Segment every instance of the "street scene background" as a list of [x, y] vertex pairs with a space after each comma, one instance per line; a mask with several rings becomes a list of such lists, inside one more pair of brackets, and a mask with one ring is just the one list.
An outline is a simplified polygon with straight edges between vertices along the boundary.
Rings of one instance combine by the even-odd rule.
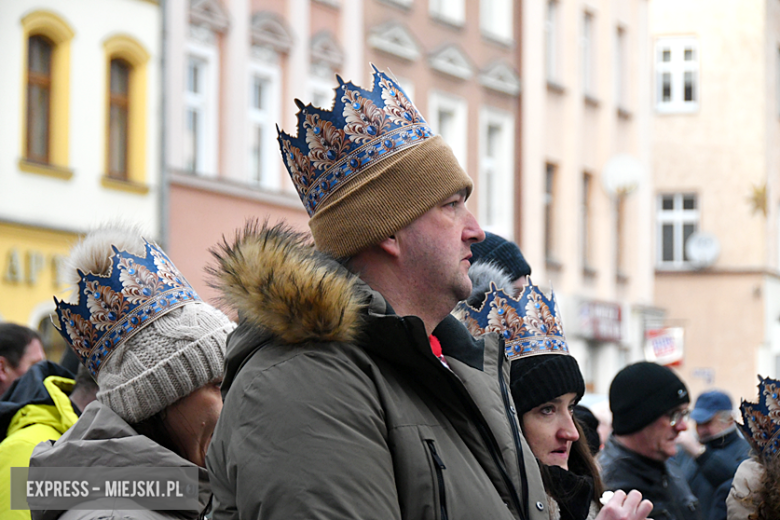
[[276, 126], [294, 135], [298, 100], [325, 108], [332, 106], [337, 75], [362, 87], [371, 86], [372, 65], [393, 74], [430, 124], [450, 145], [476, 186], [468, 204], [485, 229], [517, 242], [531, 266], [533, 283], [556, 292], [569, 345], [583, 372], [591, 404], [603, 400], [614, 374], [628, 363], [646, 359], [673, 366], [695, 396], [710, 388], [726, 389], [736, 400], [755, 397], [756, 374], [777, 378], [780, 352], [780, 3], [767, 0], [0, 0], [0, 177], [0, 318], [41, 330], [50, 359], [57, 360], [65, 346], [50, 321], [54, 296], [65, 297], [61, 268], [71, 246], [88, 231], [107, 221], [131, 222], [160, 243], [203, 298], [212, 302], [217, 294], [208, 286], [209, 249], [253, 218], [285, 221], [305, 231], [308, 218], [282, 163]]

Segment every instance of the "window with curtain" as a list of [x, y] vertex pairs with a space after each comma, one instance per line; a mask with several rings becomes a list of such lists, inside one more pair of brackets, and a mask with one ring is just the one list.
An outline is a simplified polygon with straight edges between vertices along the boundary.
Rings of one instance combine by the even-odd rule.
[[109, 100], [108, 147], [108, 176], [122, 180], [128, 180], [128, 149], [129, 91], [131, 68], [130, 64], [121, 59], [111, 59], [110, 64]]
[[27, 81], [27, 126], [26, 155], [28, 160], [48, 164], [50, 160], [49, 153], [51, 106], [52, 72], [52, 61], [53, 45], [51, 41], [40, 35], [29, 37], [28, 46]]

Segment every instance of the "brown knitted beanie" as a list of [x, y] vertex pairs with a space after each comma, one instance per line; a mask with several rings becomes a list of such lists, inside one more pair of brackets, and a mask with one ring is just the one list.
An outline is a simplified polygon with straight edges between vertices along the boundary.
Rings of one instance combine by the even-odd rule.
[[369, 246], [377, 243], [404, 228], [444, 199], [462, 190], [470, 194], [473, 184], [470, 178], [460, 166], [451, 149], [440, 136], [435, 136], [412, 148], [405, 150], [370, 168], [336, 193], [321, 206], [311, 219], [309, 223], [317, 249], [338, 258], [346, 258]]

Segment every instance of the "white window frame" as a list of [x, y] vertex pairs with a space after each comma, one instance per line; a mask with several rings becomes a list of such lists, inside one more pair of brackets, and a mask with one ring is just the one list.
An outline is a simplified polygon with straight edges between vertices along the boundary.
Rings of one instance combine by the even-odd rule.
[[582, 85], [584, 96], [595, 98], [596, 84], [596, 70], [595, 35], [595, 16], [590, 11], [584, 11], [582, 19], [582, 37], [581, 41], [582, 63]]
[[429, 0], [429, 12], [431, 17], [445, 22], [452, 25], [461, 26], [465, 24], [465, 0]]
[[[697, 39], [692, 37], [676, 37], [674, 38], [662, 38], [656, 41], [655, 48], [655, 73], [656, 110], [661, 113], [690, 113], [698, 110], [701, 93], [701, 87], [699, 77], [699, 49]], [[693, 99], [688, 101], [684, 100], [686, 75], [691, 75], [693, 87]], [[664, 100], [663, 98], [664, 74], [670, 75], [670, 100]], [[686, 50], [693, 51], [693, 60], [684, 59]], [[670, 60], [665, 62], [663, 58], [664, 51], [670, 51]]]
[[513, 39], [513, 0], [481, 0], [480, 5], [480, 26], [482, 33], [491, 38], [510, 43]]
[[318, 75], [314, 75], [310, 77], [308, 85], [308, 94], [307, 98], [313, 106], [326, 110], [331, 110], [335, 99], [335, 89], [337, 86], [335, 79], [327, 79]]
[[[683, 193], [660, 193], [657, 197], [656, 207], [657, 235], [657, 266], [661, 269], [686, 269], [692, 267], [692, 263], [684, 259], [685, 252], [684, 229], [684, 224], [693, 224], [694, 228], [692, 234], [698, 231], [700, 223], [700, 199], [697, 193], [690, 192]], [[663, 225], [673, 225], [673, 259], [664, 261], [663, 256]], [[663, 210], [662, 206], [664, 197], [673, 197], [673, 210]], [[693, 197], [695, 209], [683, 209], [683, 201], [684, 197]]]
[[[450, 146], [460, 165], [467, 171], [468, 108], [468, 104], [466, 100], [448, 93], [432, 90], [429, 95], [429, 116], [427, 120], [435, 134], [441, 135]], [[442, 111], [452, 113], [452, 123], [450, 129], [440, 129], [440, 119], [439, 115]]]
[[[278, 152], [275, 125], [280, 119], [281, 93], [281, 72], [279, 66], [260, 62], [255, 60], [250, 63], [248, 80], [249, 84], [247, 141], [248, 158], [247, 181], [264, 189], [281, 190], [281, 178], [279, 169]], [[260, 151], [263, 163], [259, 165], [260, 175], [258, 179], [255, 152], [255, 142], [256, 130], [259, 126], [262, 130], [262, 141]], [[255, 89], [257, 80], [264, 84], [263, 93], [262, 109], [258, 109], [255, 104]]]
[[548, 82], [558, 83], [558, 60], [558, 56], [560, 20], [559, 5], [558, 0], [548, 0], [546, 5], [545, 32], [545, 62], [546, 78]]
[[[216, 176], [218, 171], [217, 160], [217, 151], [219, 146], [218, 119], [219, 83], [219, 54], [216, 46], [199, 41], [189, 40], [186, 45], [184, 96], [184, 123], [185, 135], [187, 131], [187, 119], [189, 110], [196, 110], [201, 114], [203, 131], [199, 133], [195, 161], [196, 167], [193, 173], [197, 175], [211, 177]], [[203, 62], [202, 93], [196, 94], [189, 91], [188, 77], [191, 58]], [[188, 169], [186, 150], [183, 154], [185, 169]]]
[[[514, 186], [514, 132], [515, 124], [513, 114], [490, 107], [483, 107], [480, 113], [480, 140], [479, 152], [480, 156], [479, 179], [479, 219], [482, 226], [487, 230], [510, 239], [514, 238], [514, 205], [515, 201]], [[489, 135], [491, 128], [498, 128], [500, 132], [497, 144], [498, 149], [494, 157], [489, 155]]]

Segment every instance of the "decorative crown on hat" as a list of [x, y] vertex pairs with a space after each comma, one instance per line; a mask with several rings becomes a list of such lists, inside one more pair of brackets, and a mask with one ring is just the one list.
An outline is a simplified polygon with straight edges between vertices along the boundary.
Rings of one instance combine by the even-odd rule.
[[476, 309], [463, 302], [459, 303], [452, 313], [466, 325], [471, 334], [476, 337], [491, 332], [496, 332], [504, 338], [505, 342], [506, 355], [509, 359], [536, 354], [569, 353], [562, 327], [560, 316], [553, 292], [548, 299], [537, 286], [528, 284], [517, 298], [508, 295], [491, 282], [489, 291], [481, 307]]
[[310, 217], [327, 198], [363, 171], [400, 151], [421, 143], [435, 134], [396, 81], [374, 67], [373, 89], [369, 91], [356, 86], [352, 82], [346, 83], [338, 75], [339, 86], [335, 89], [336, 95], [332, 110], [324, 110], [295, 100], [300, 110], [298, 114], [297, 136], [293, 137], [277, 129], [282, 158]]
[[112, 263], [107, 275], [79, 272], [78, 303], [71, 304], [55, 299], [60, 333], [78, 355], [81, 361], [95, 378], [104, 362], [126, 341], [148, 324], [175, 309], [189, 303], [202, 301], [195, 291], [163, 251], [156, 246], [146, 242], [144, 256], [140, 257], [113, 247]]
[[759, 376], [759, 396], [758, 403], [753, 403], [742, 400], [740, 407], [744, 424], [739, 424], [746, 438], [756, 452], [760, 455], [763, 460], [767, 461], [776, 455], [780, 446], [780, 381]]

